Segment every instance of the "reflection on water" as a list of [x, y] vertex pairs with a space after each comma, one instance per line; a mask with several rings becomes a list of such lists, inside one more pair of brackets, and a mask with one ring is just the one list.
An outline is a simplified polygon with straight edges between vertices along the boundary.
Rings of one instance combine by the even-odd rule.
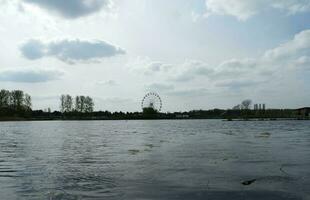
[[[0, 199], [128, 199], [286, 199], [310, 199], [310, 194], [310, 125], [309, 121], [231, 122], [225, 122], [218, 120], [198, 120], [178, 121], [169, 120], [165, 121], [98, 121], [54, 122], [0, 122]], [[244, 181], [256, 179], [256, 181], [248, 185], [240, 184]]]

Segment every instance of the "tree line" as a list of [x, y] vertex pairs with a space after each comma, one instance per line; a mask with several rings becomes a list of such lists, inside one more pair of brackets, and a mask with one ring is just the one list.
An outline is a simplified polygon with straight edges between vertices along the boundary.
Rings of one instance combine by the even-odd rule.
[[31, 110], [32, 105], [31, 100], [31, 96], [24, 92], [20, 90], [13, 90], [11, 91], [2, 89], [0, 92], [0, 108], [3, 109], [25, 110]]
[[20, 90], [13, 90], [11, 91], [3, 89], [1, 90], [0, 91], [0, 116], [2, 119], [5, 118], [9, 119], [10, 118], [27, 118], [32, 115], [31, 114], [31, 109], [32, 105], [31, 100], [31, 96], [24, 92]]
[[88, 119], [95, 120], [134, 119], [186, 119], [184, 118], [193, 119], [249, 119], [254, 118], [258, 119], [271, 118], [296, 118], [296, 111], [292, 109], [283, 109], [251, 110], [252, 100], [246, 100], [243, 101], [232, 109], [195, 110], [186, 112], [161, 113], [150, 110], [145, 110], [142, 112], [120, 112], [98, 111], [94, 111], [94, 102], [92, 98], [88, 96], [78, 96], [72, 97], [71, 95], [65, 94], [61, 95], [60, 100], [60, 111], [54, 111], [32, 110], [32, 102], [31, 96], [21, 90], [13, 90], [11, 91], [2, 89], [0, 92], [0, 120], [10, 120], [21, 119], [42, 120], [86, 120]]
[[92, 98], [88, 96], [76, 96], [73, 100], [73, 98], [71, 95], [67, 94], [62, 94], [60, 98], [60, 110], [62, 113], [77, 112], [86, 113], [90, 113], [94, 111], [94, 103]]

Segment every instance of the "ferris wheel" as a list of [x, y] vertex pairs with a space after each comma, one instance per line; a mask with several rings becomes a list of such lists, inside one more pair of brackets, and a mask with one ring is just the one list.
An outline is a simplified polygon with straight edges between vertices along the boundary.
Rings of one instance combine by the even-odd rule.
[[144, 96], [142, 100], [141, 105], [142, 110], [146, 108], [151, 108], [159, 112], [161, 111], [162, 107], [162, 101], [160, 97], [157, 93], [153, 92], [150, 92], [148, 93]]

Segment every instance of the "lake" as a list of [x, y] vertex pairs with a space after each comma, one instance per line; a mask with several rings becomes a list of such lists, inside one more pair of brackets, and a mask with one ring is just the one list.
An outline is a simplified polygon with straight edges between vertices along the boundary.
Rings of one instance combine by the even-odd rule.
[[310, 199], [310, 121], [232, 121], [210, 120], [151, 120], [147, 121], [61, 121], [27, 122], [0, 122], [0, 199], [6, 200], [25, 199], [122, 199], [126, 200], [135, 199], [143, 200], [192, 199], [230, 199]]

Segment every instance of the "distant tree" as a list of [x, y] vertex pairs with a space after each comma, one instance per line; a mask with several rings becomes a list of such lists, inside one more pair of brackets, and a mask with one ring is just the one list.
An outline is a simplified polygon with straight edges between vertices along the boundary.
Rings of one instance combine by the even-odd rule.
[[73, 100], [71, 96], [70, 95], [66, 95], [65, 98], [65, 112], [71, 112], [73, 109]]
[[[94, 103], [92, 101], [92, 100], [89, 96], [88, 98], [84, 96], [76, 96], [75, 101], [75, 110], [78, 112], [88, 112], [88, 110], [93, 108], [93, 105], [90, 105]], [[87, 103], [87, 100], [89, 102]], [[88, 104], [89, 104], [88, 106], [87, 104]]]
[[10, 98], [11, 96], [11, 104], [14, 109], [21, 109], [23, 105], [24, 101], [24, 92], [20, 90], [13, 90], [11, 93]]
[[71, 112], [73, 109], [73, 100], [71, 96], [67, 94], [68, 95], [63, 95], [65, 94], [61, 95], [60, 100], [60, 110], [62, 113], [67, 112]]
[[247, 99], [243, 101], [242, 101], [241, 105], [242, 109], [248, 110], [248, 108], [249, 110], [252, 103], [252, 101], [253, 100]]
[[0, 91], [0, 108], [8, 107], [9, 105], [10, 95], [10, 91], [6, 90], [4, 90], [4, 89]]
[[85, 112], [85, 105], [86, 97], [84, 96], [80, 96], [80, 112]]
[[61, 95], [60, 100], [60, 110], [62, 113], [65, 112], [65, 107], [66, 95], [62, 94], [64, 95]]
[[75, 99], [75, 109], [77, 112], [81, 112], [81, 103], [80, 96], [76, 96]]
[[24, 97], [24, 106], [26, 109], [27, 110], [31, 110], [32, 107], [31, 96], [27, 94], [25, 94]]
[[[61, 112], [70, 112], [74, 110], [76, 111], [77, 112], [93, 112], [94, 108], [94, 103], [92, 98], [88, 96], [76, 96], [74, 100], [74, 105], [73, 102], [73, 98], [69, 95], [61, 95], [60, 100], [60, 106]], [[74, 106], [74, 109], [73, 108]]]
[[93, 112], [94, 108], [94, 103], [92, 98], [88, 96], [85, 98], [85, 112], [89, 113], [92, 112]]

